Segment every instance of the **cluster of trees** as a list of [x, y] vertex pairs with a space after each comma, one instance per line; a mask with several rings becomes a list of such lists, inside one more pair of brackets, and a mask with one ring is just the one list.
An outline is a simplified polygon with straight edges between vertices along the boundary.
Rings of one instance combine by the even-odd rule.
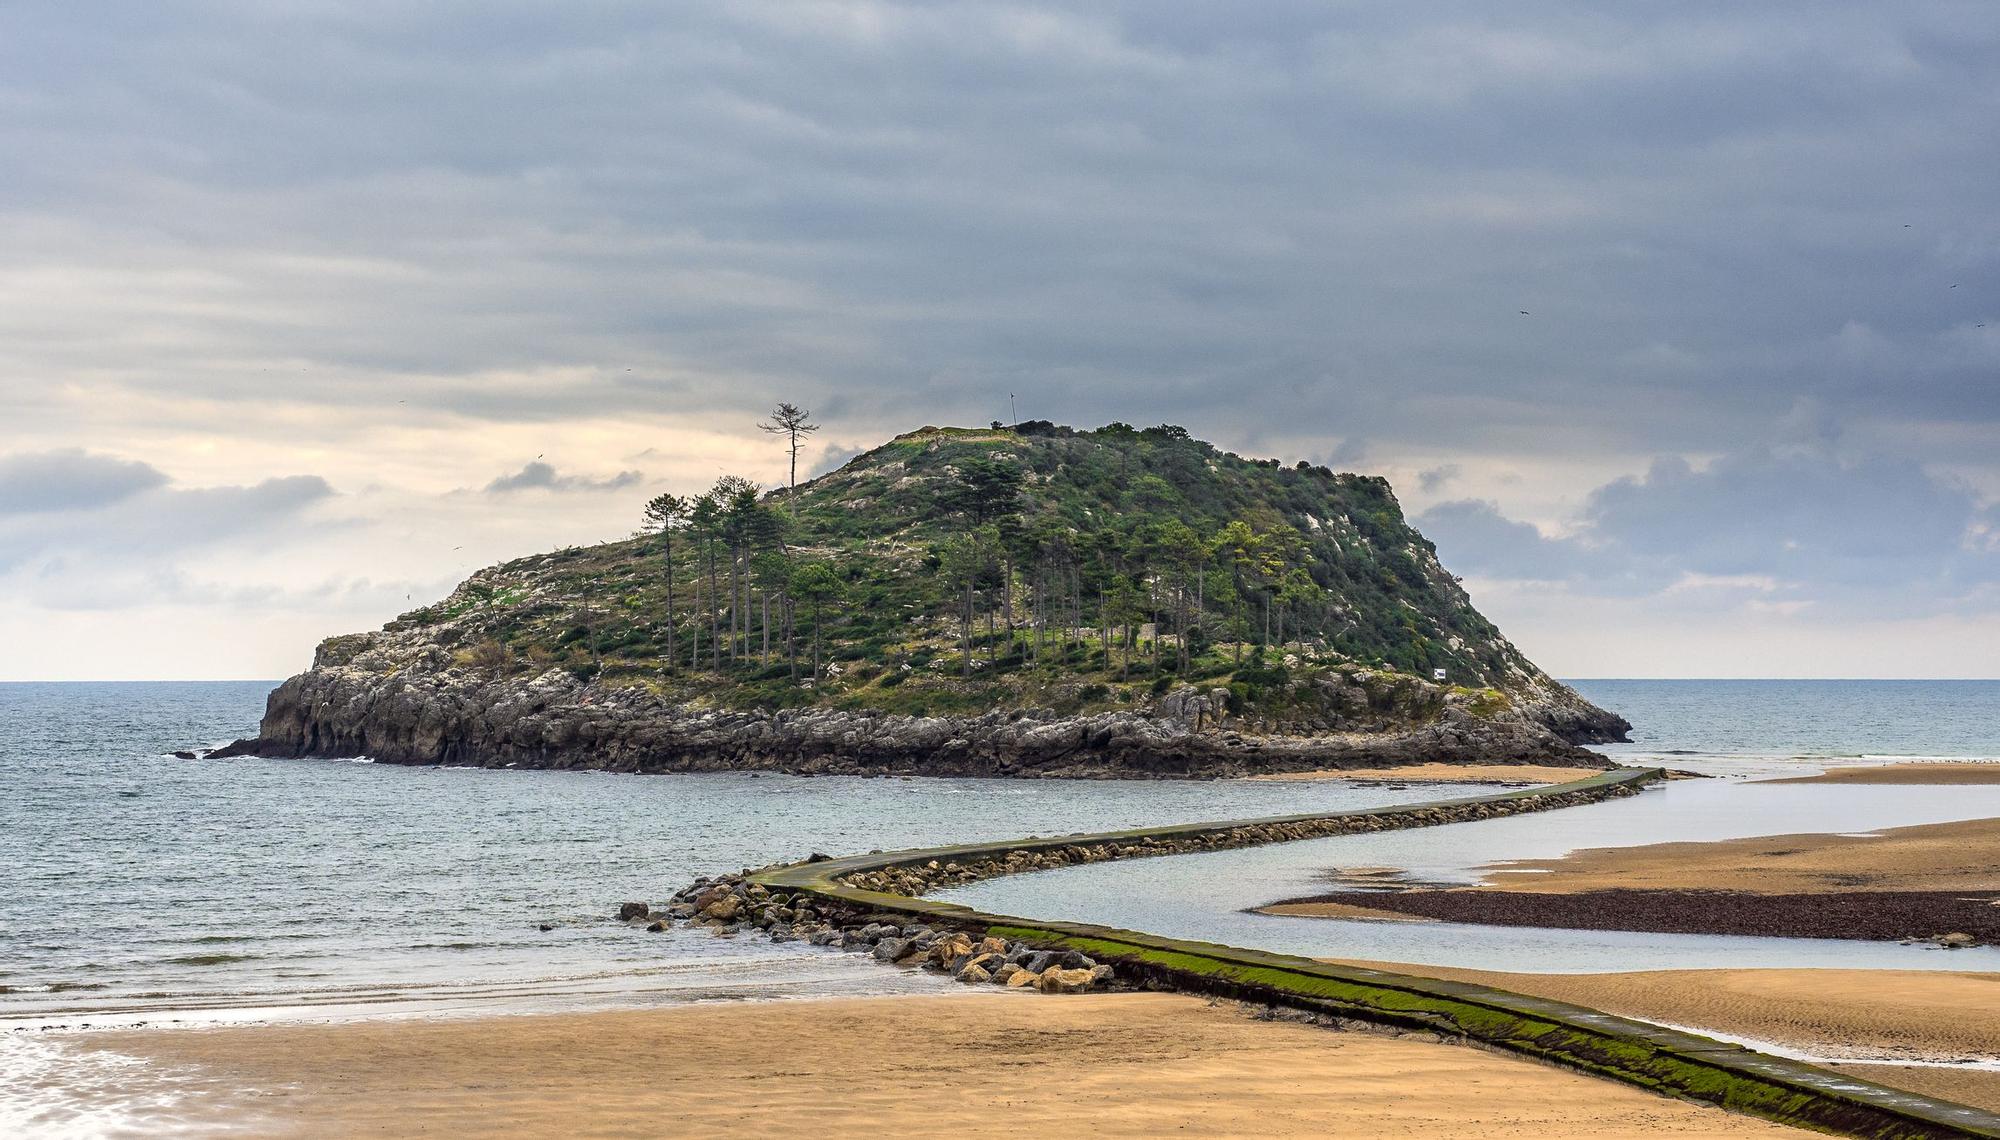
[[[687, 663], [698, 670], [706, 663], [715, 670], [749, 662], [769, 666], [776, 640], [796, 682], [799, 669], [798, 607], [804, 604], [811, 619], [813, 676], [821, 673], [823, 612], [843, 591], [842, 577], [826, 562], [796, 558], [785, 538], [789, 522], [762, 502], [758, 484], [726, 474], [707, 492], [690, 497], [661, 493], [644, 506], [643, 529], [658, 536], [664, 567], [666, 594], [666, 660], [676, 669], [681, 659], [675, 564], [688, 554], [698, 571], [691, 584], [693, 620], [686, 626]], [[797, 456], [802, 440], [818, 429], [805, 410], [784, 402], [760, 428], [787, 437], [794, 488]], [[708, 632], [706, 651], [702, 639], [704, 623]]]
[[[990, 666], [1008, 659], [1030, 664], [1075, 661], [1078, 649], [1126, 675], [1138, 655], [1184, 670], [1203, 652], [1222, 641], [1240, 664], [1247, 646], [1323, 640], [1342, 618], [1335, 592], [1315, 576], [1317, 561], [1306, 536], [1269, 506], [1249, 505], [1219, 523], [1186, 510], [1174, 486], [1155, 474], [1125, 474], [1121, 509], [1087, 526], [1029, 492], [1029, 470], [1013, 457], [973, 452], [955, 457], [943, 479], [932, 480], [924, 518], [932, 535], [914, 597], [920, 614], [956, 618], [960, 675], [970, 676], [982, 644]], [[851, 594], [868, 593], [870, 572], [881, 570], [879, 555], [807, 557], [796, 544], [797, 496], [787, 495], [781, 512], [748, 480], [726, 475], [703, 495], [660, 495], [645, 505], [645, 528], [657, 537], [666, 581], [666, 660], [698, 669], [767, 668], [779, 653], [797, 682], [804, 642], [810, 641], [812, 678], [823, 675], [827, 615]], [[795, 474], [798, 442], [817, 427], [804, 410], [785, 403], [763, 427], [786, 438]], [[903, 614], [862, 613], [850, 624], [879, 635]]]
[[[1027, 662], [1065, 657], [1072, 647], [1093, 639], [1107, 663], [1116, 656], [1122, 674], [1142, 648], [1157, 666], [1164, 651], [1180, 670], [1217, 641], [1229, 641], [1235, 662], [1241, 663], [1246, 644], [1265, 645], [1304, 639], [1319, 641], [1340, 615], [1333, 594], [1312, 577], [1309, 547], [1297, 529], [1270, 510], [1256, 509], [1207, 531], [1173, 514], [1142, 508], [1095, 529], [1081, 530], [1049, 516], [1026, 516], [1018, 510], [1018, 469], [1010, 477], [992, 466], [965, 464], [965, 484], [939, 495], [940, 508], [957, 510], [965, 530], [936, 547], [932, 560], [957, 597], [963, 670], [971, 670], [975, 622], [984, 614], [989, 652], [997, 662], [1000, 642], [1017, 643]], [[1027, 610], [1017, 624], [1014, 602], [1024, 594]], [[1143, 624], [1154, 627], [1150, 640], [1139, 636]], [[1007, 636], [995, 638], [996, 618]]]

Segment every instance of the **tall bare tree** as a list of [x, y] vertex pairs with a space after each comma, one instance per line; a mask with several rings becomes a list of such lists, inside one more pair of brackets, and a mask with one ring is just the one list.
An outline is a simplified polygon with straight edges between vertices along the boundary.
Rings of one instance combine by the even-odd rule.
[[759, 428], [769, 434], [785, 436], [788, 442], [790, 465], [787, 497], [792, 513], [796, 516], [796, 502], [795, 498], [797, 457], [804, 438], [819, 430], [820, 425], [812, 422], [810, 411], [787, 402], [780, 402], [767, 420], [759, 423]]
[[646, 528], [657, 532], [661, 538], [666, 580], [667, 658], [670, 670], [676, 665], [674, 598], [674, 561], [673, 538], [674, 531], [686, 523], [690, 507], [688, 499], [670, 494], [662, 494], [646, 503], [644, 514]]

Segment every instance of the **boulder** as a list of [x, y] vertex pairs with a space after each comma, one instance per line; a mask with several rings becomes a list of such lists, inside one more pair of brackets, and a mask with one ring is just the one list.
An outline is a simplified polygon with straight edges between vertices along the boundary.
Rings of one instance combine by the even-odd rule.
[[648, 904], [643, 902], [627, 902], [621, 905], [618, 915], [620, 920], [644, 919], [650, 916], [650, 908]]
[[998, 954], [990, 953], [975, 953], [962, 964], [955, 967], [954, 973], [962, 972], [965, 968], [976, 967], [981, 968], [989, 973], [1000, 968], [1004, 965], [1004, 961]]
[[933, 944], [929, 952], [930, 960], [939, 965], [948, 965], [963, 957], [969, 958], [973, 945], [969, 937], [963, 934], [954, 934]]
[[1044, 993], [1066, 994], [1082, 992], [1090, 987], [1094, 980], [1092, 970], [1080, 969], [1066, 969], [1056, 967], [1043, 972], [1037, 980], [1037, 988]]
[[967, 984], [979, 984], [991, 981], [992, 975], [978, 964], [969, 964], [955, 974], [956, 981]]
[[1036, 986], [1039, 979], [1037, 974], [1031, 971], [1017, 967], [1015, 967], [1015, 972], [1006, 978], [1003, 984], [1009, 988], [1019, 988]]
[[734, 895], [726, 895], [721, 898], [701, 908], [699, 912], [701, 916], [725, 923], [734, 922], [743, 909], [740, 902]]

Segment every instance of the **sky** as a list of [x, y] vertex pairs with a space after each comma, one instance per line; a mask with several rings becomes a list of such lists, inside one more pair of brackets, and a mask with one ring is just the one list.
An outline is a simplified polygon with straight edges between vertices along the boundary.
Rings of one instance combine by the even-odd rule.
[[0, 12], [0, 679], [273, 678], [304, 668], [318, 638], [374, 626], [504, 557], [630, 535], [650, 494], [700, 489], [725, 472], [779, 484], [785, 455], [754, 423], [779, 399], [810, 406], [824, 427], [802, 460], [813, 471], [919, 425], [1038, 417], [1079, 426], [1173, 423], [1233, 451], [1384, 475], [1483, 611], [1557, 676], [2000, 676], [2000, 8], [1988, 2], [1358, 4], [757, 2], [224, 0], [87, 4], [14, 0]]

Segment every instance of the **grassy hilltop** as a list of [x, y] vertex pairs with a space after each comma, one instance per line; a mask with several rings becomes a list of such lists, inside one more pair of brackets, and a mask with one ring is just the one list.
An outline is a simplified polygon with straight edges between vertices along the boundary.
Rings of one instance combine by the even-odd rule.
[[[656, 500], [645, 533], [624, 541], [520, 559], [478, 572], [442, 602], [399, 616], [387, 633], [431, 633], [459, 667], [494, 678], [562, 669], [601, 686], [639, 687], [698, 708], [767, 709], [806, 705], [937, 715], [1040, 706], [1067, 713], [1135, 707], [1183, 682], [1228, 690], [1231, 710], [1275, 724], [1315, 717], [1297, 707], [1331, 671], [1368, 678], [1376, 691], [1397, 672], [1428, 679], [1439, 668], [1476, 708], [1548, 682], [1475, 608], [1426, 540], [1407, 524], [1386, 480], [1227, 454], [1175, 427], [1078, 429], [1034, 422], [988, 429], [924, 428], [895, 438], [819, 479], [767, 493], [728, 477], [704, 497]], [[348, 655], [339, 637], [322, 646], [321, 660], [336, 663]]]

